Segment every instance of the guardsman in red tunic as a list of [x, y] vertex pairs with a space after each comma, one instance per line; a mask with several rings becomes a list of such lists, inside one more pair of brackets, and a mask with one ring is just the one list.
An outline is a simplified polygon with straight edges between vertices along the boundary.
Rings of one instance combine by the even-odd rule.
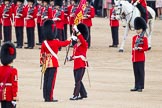
[[[74, 70], [75, 86], [73, 94], [73, 97], [69, 99], [72, 100], [76, 100], [80, 99], [87, 98], [87, 94], [86, 90], [82, 81], [82, 79], [84, 75], [86, 66], [88, 66], [88, 62], [86, 58], [87, 48], [88, 50], [88, 44], [87, 42], [89, 34], [88, 28], [85, 24], [81, 23], [76, 26], [75, 24], [73, 28], [74, 29], [73, 36], [71, 37], [76, 37], [76, 39], [77, 43], [74, 45], [73, 54], [71, 57], [68, 57], [69, 62], [70, 60], [74, 60]], [[80, 94], [80, 98], [79, 96]]]
[[41, 45], [42, 41], [43, 41], [41, 31], [41, 26], [40, 25], [42, 12], [42, 0], [37, 0], [37, 4], [38, 2], [37, 7], [37, 24], [38, 38], [38, 43], [35, 44], [37, 45]]
[[86, 4], [86, 8], [84, 12], [84, 16], [82, 22], [83, 23], [88, 26], [89, 32], [89, 38], [87, 42], [88, 42], [88, 48], [90, 48], [91, 44], [91, 30], [92, 22], [92, 18], [94, 18], [95, 14], [95, 10], [93, 6], [91, 6], [90, 2], [91, 4], [91, 0], [87, 0]]
[[64, 12], [64, 39], [62, 40], [66, 40], [67, 38], [67, 26], [69, 23], [69, 17], [70, 11], [68, 9], [68, 4], [66, 0], [63, 0], [63, 4], [62, 8]]
[[142, 92], [143, 88], [144, 90], [144, 86], [145, 70], [145, 51], [149, 50], [148, 49], [148, 44], [147, 37], [144, 36], [144, 35], [146, 31], [147, 25], [145, 21], [142, 17], [137, 17], [136, 19], [135, 17], [134, 25], [137, 35], [133, 36], [132, 41], [132, 58], [133, 66], [135, 81], [135, 85], [133, 89], [131, 89], [131, 91], [135, 91]]
[[14, 19], [15, 25], [14, 23], [16, 36], [17, 41], [17, 45], [16, 48], [22, 48], [23, 44], [23, 35], [24, 21], [24, 17], [26, 16], [25, 12], [25, 8], [23, 4], [24, 2], [24, 0], [17, 0], [17, 4], [14, 11]]
[[9, 0], [5, 0], [4, 3], [4, 7], [3, 5], [2, 10], [3, 14], [2, 12], [2, 18], [3, 30], [4, 38], [4, 42], [9, 41], [11, 41], [12, 36], [10, 35], [12, 35], [11, 31], [12, 31], [11, 23], [12, 17], [12, 11], [13, 13], [12, 8], [12, 2]]
[[143, 17], [147, 23], [148, 17], [147, 4], [146, 0], [132, 0], [131, 3], [138, 8], [141, 13], [141, 17]]
[[110, 16], [109, 20], [110, 18], [110, 23], [112, 38], [112, 42], [113, 40], [112, 45], [109, 45], [109, 47], [112, 47], [117, 48], [119, 43], [119, 41], [118, 37], [119, 39], [118, 34], [119, 26], [119, 22], [116, 18], [116, 15], [114, 9], [114, 5], [116, 4], [112, 4], [112, 8], [111, 8], [109, 13], [110, 13], [109, 17]]
[[57, 34], [56, 38], [62, 41], [64, 40], [63, 36], [64, 38], [63, 28], [64, 30], [64, 13], [62, 9], [61, 8], [62, 4], [62, 0], [55, 0], [55, 10], [53, 12], [53, 20], [55, 24], [55, 28], [57, 29]]
[[1, 46], [2, 34], [2, 20], [1, 22], [2, 16], [2, 12], [3, 14], [2, 8], [4, 4], [3, 5], [3, 1], [1, 1], [0, 4], [0, 44]]
[[16, 49], [14, 45], [10, 42], [7, 42], [3, 44], [1, 48], [1, 63], [4, 65], [0, 66], [0, 96], [1, 108], [16, 108], [16, 100], [18, 100], [17, 96], [18, 90], [18, 74], [17, 69], [12, 67], [11, 64], [16, 57]]
[[61, 41], [57, 39], [56, 38], [56, 34], [53, 27], [54, 22], [51, 20], [46, 20], [44, 23], [43, 27], [44, 35], [46, 40], [42, 43], [40, 55], [40, 64], [46, 67], [44, 75], [43, 93], [43, 95], [45, 102], [56, 102], [59, 100], [54, 100], [53, 96], [54, 96], [53, 90], [54, 90], [56, 78], [57, 72], [57, 68], [59, 67], [57, 54], [60, 47], [66, 46], [71, 43], [71, 38], [65, 41]]
[[27, 38], [27, 40], [28, 46], [24, 48], [29, 49], [33, 49], [33, 48], [35, 44], [35, 40], [34, 42], [35, 38], [34, 34], [35, 35], [34, 33], [35, 23], [36, 13], [37, 15], [36, 2], [35, 4], [34, 0], [27, 0], [28, 4], [26, 10], [26, 14], [27, 14], [25, 19], [26, 23]]
[[[41, 20], [40, 24], [41, 28], [42, 29], [43, 24], [45, 20], [50, 19], [52, 19], [52, 8], [49, 3], [51, 1], [49, 0], [45, 0], [41, 1], [43, 2], [42, 14], [41, 15]], [[44, 39], [45, 39], [43, 35], [42, 36], [42, 43]], [[42, 31], [43, 30], [41, 30], [41, 31]], [[42, 34], [43, 34], [43, 33], [42, 32]]]

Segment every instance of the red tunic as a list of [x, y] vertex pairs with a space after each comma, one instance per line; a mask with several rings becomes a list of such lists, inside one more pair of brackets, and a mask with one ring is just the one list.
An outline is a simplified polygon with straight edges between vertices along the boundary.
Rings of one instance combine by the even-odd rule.
[[42, 8], [42, 6], [41, 5], [37, 5], [37, 23], [40, 23], [41, 21]]
[[2, 13], [3, 13], [2, 9], [4, 4], [1, 4], [0, 7], [0, 24], [2, 24], [2, 19], [1, 21], [2, 17]]
[[67, 8], [66, 12], [64, 9], [64, 24], [69, 24], [69, 19], [70, 11], [68, 7], [64, 6], [63, 7], [63, 8]]
[[[87, 48], [88, 50], [88, 44], [81, 34], [78, 36], [79, 41], [80, 39], [81, 44], [78, 46], [76, 43], [74, 46], [72, 58], [73, 58], [76, 56], [84, 56], [86, 59]], [[80, 58], [75, 58], [77, 59], [74, 59], [74, 70], [77, 69], [86, 67], [86, 62], [84, 61]]]
[[14, 17], [15, 25], [14, 23], [15, 27], [23, 27], [24, 25], [24, 17], [26, 17], [25, 11], [25, 7], [23, 6], [22, 12], [19, 12], [23, 15], [18, 18], [16, 17], [17, 13], [18, 8], [19, 10], [18, 6], [16, 6], [14, 12]]
[[75, 24], [74, 23], [75, 12], [71, 12], [76, 9], [72, 9], [75, 8], [74, 5], [70, 5], [68, 8], [68, 9], [70, 13], [69, 16], [70, 14], [69, 19], [69, 24], [71, 25]]
[[92, 18], [94, 18], [95, 14], [95, 10], [93, 6], [90, 6], [90, 13], [87, 14], [90, 15], [89, 17], [82, 20], [82, 24], [83, 23], [89, 27], [93, 26], [92, 25]]
[[[139, 0], [139, 2], [145, 9], [147, 6], [146, 0]], [[134, 4], [137, 0], [132, 0]]]
[[12, 6], [10, 6], [8, 12], [4, 13], [4, 11], [6, 8], [5, 4], [3, 7], [2, 5], [2, 10], [3, 14], [8, 14], [10, 16], [4, 16], [6, 15], [2, 16], [2, 20], [3, 26], [11, 26], [12, 14]]
[[[58, 61], [54, 56], [52, 56], [50, 52], [45, 45], [45, 43], [43, 42], [41, 47], [40, 58], [40, 64], [43, 64], [43, 55], [45, 55], [46, 59], [45, 58], [46, 66], [47, 68], [52, 67], [58, 67], [59, 66]], [[66, 46], [69, 44], [70, 44], [71, 41], [60, 41], [56, 39], [54, 40], [47, 40], [47, 44], [48, 43], [50, 47], [54, 52], [56, 55], [58, 53], [58, 49], [61, 47]]]
[[141, 44], [138, 46], [143, 48], [140, 50], [134, 50], [136, 40], [138, 40], [136, 39], [140, 37], [137, 35], [135, 35], [132, 39], [132, 62], [136, 62], [145, 61], [145, 55], [144, 51], [147, 51], [148, 49], [148, 42], [146, 37], [143, 37], [143, 44]]
[[[35, 6], [32, 14], [31, 12], [30, 15], [33, 17], [29, 19], [26, 19], [26, 27], [30, 28], [31, 27], [35, 27], [35, 20], [37, 12], [37, 10]], [[31, 8], [32, 10], [32, 7], [27, 7], [26, 10], [27, 17], [29, 13], [28, 13]]]
[[110, 21], [110, 26], [113, 27], [118, 27], [119, 25], [119, 21], [117, 20], [113, 20], [111, 19], [112, 13], [114, 9], [113, 7], [111, 10], [110, 8], [110, 19], [109, 17]]
[[8, 101], [12, 101], [14, 97], [17, 97], [18, 87], [18, 74], [16, 69], [9, 66], [0, 66], [0, 83], [1, 83], [5, 80], [3, 79], [9, 75], [7, 75], [8, 73], [8, 69], [11, 68], [12, 68], [10, 72], [9, 78], [7, 80], [6, 84], [9, 84], [7, 85], [6, 85], [5, 89], [6, 93], [5, 91], [3, 95], [4, 99], [4, 100]]
[[47, 19], [52, 19], [52, 8], [50, 7], [48, 7], [48, 11], [46, 13], [46, 7], [43, 7], [42, 10], [42, 15], [41, 15], [42, 17], [45, 12], [48, 18], [45, 19], [41, 17], [41, 20], [40, 25], [43, 26], [44, 21]]
[[[61, 19], [60, 20], [54, 21], [56, 25], [56, 28], [59, 29], [64, 29], [64, 13], [65, 12], [61, 11], [61, 14], [57, 17]], [[57, 12], [57, 10], [54, 10], [53, 13], [53, 18], [56, 18], [56, 16], [55, 16]]]

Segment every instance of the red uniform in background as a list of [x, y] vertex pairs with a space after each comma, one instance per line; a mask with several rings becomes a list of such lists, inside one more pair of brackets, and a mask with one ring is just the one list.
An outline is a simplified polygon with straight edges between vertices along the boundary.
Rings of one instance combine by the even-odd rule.
[[42, 9], [42, 11], [41, 14], [42, 12], [41, 19], [40, 25], [43, 26], [44, 21], [47, 19], [52, 19], [52, 8], [49, 6], [44, 7]]
[[15, 24], [14, 22], [16, 36], [17, 44], [16, 48], [22, 48], [23, 44], [23, 33], [24, 23], [24, 19], [26, 16], [25, 7], [22, 3], [22, 5], [16, 6], [14, 12], [14, 18]]
[[35, 19], [37, 16], [36, 17], [37, 13], [37, 8], [34, 6], [30, 6], [32, 7], [27, 6], [26, 13], [27, 15], [25, 19], [26, 23], [27, 38], [27, 40], [28, 46], [24, 48], [30, 49], [34, 49], [33, 48], [35, 44], [35, 36], [34, 32], [35, 24]]
[[87, 25], [87, 26], [89, 30], [89, 37], [87, 41], [88, 43], [88, 48], [90, 48], [91, 44], [91, 30], [92, 22], [92, 18], [94, 18], [95, 14], [95, 10], [93, 6], [89, 5], [87, 6], [86, 7], [86, 8], [84, 12], [84, 16], [82, 22], [83, 24]]
[[111, 14], [109, 15], [110, 17], [109, 16], [110, 21], [109, 19], [110, 23], [112, 38], [112, 42], [113, 40], [112, 45], [109, 45], [109, 47], [117, 47], [119, 43], [119, 33], [118, 35], [119, 31], [119, 21], [115, 18], [116, 16], [114, 10], [114, 6], [112, 9], [111, 8], [109, 13]]
[[12, 9], [12, 5], [10, 5], [10, 2], [8, 5], [4, 5], [2, 6], [2, 10], [3, 14], [2, 12], [2, 18], [3, 30], [4, 38], [4, 42], [9, 41], [13, 40], [12, 39], [12, 35], [11, 37], [12, 33], [11, 31], [12, 31], [11, 23], [12, 19], [12, 15], [13, 11]]
[[2, 16], [2, 12], [3, 14], [2, 8], [4, 4], [0, 4], [0, 44], [1, 46], [2, 34], [2, 20], [1, 22]]

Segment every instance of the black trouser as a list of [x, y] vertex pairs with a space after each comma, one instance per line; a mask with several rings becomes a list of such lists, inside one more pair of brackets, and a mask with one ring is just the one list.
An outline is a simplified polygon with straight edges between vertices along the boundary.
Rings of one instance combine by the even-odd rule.
[[118, 35], [118, 31], [119, 27], [111, 27], [112, 39], [113, 42], [112, 45], [118, 45], [119, 43]]
[[61, 42], [63, 39], [63, 30], [62, 29], [58, 29], [56, 30], [57, 32], [56, 38], [60, 40]]
[[47, 68], [44, 75], [44, 79], [43, 90], [43, 96], [46, 101], [52, 101], [53, 99], [53, 92], [55, 84], [56, 76], [57, 72], [57, 68]]
[[64, 24], [64, 39], [62, 40], [67, 40], [67, 24]]
[[[72, 36], [73, 30], [71, 29], [73, 29], [71, 24], [70, 26], [70, 36]], [[72, 46], [74, 46], [77, 42], [72, 40]]]
[[41, 28], [40, 23], [37, 23], [38, 36], [38, 42], [41, 43], [42, 43], [43, 39], [42, 38]]
[[23, 46], [23, 27], [15, 27], [16, 36], [17, 42], [17, 46]]
[[90, 48], [91, 44], [91, 29], [92, 28], [88, 27], [89, 32], [89, 36], [87, 40], [88, 44], [88, 48]]
[[3, 30], [4, 38], [4, 42], [9, 41], [11, 41], [11, 26], [3, 26]]
[[34, 27], [30, 27], [28, 28], [28, 26], [26, 29], [27, 33], [27, 39], [28, 47], [34, 47], [35, 40], [34, 35]]
[[0, 40], [2, 40], [2, 24], [0, 24]]
[[144, 67], [145, 63], [144, 61], [140, 62], [133, 62], [133, 66], [135, 81], [135, 88], [140, 89], [144, 89], [144, 83], [145, 71]]
[[10, 102], [12, 101], [1, 101], [1, 108], [17, 108], [15, 107], [14, 107], [12, 103]]
[[141, 13], [141, 17], [144, 18], [144, 19], [147, 23], [147, 18], [148, 20], [147, 16], [147, 12], [145, 8], [140, 4], [137, 4], [137, 7]]
[[79, 96], [79, 92], [81, 97], [87, 96], [87, 93], [83, 83], [82, 80], [83, 77], [85, 72], [85, 68], [80, 68], [75, 70], [74, 71], [74, 76], [75, 82], [75, 86], [73, 95], [75, 96]]

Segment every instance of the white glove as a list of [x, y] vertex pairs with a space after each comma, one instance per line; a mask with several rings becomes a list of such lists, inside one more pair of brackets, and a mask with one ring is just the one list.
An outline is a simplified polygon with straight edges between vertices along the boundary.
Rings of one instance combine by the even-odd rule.
[[11, 102], [13, 106], [16, 106], [16, 101], [13, 101]]
[[57, 21], [57, 18], [53, 18], [53, 21]]
[[132, 5], [135, 6], [137, 5], [137, 2], [136, 2]]
[[72, 34], [71, 38], [73, 41], [77, 41], [77, 36], [75, 36]]
[[114, 20], [115, 18], [115, 16], [113, 15], [111, 15], [111, 20]]
[[44, 16], [44, 19], [47, 19], [48, 17], [49, 16]]
[[66, 58], [68, 62], [69, 61], [72, 61], [72, 57], [70, 56]]
[[76, 32], [80, 32], [79, 31], [76, 25], [74, 25], [73, 28]]
[[115, 19], [120, 20], [120, 15], [116, 15], [115, 18]]

